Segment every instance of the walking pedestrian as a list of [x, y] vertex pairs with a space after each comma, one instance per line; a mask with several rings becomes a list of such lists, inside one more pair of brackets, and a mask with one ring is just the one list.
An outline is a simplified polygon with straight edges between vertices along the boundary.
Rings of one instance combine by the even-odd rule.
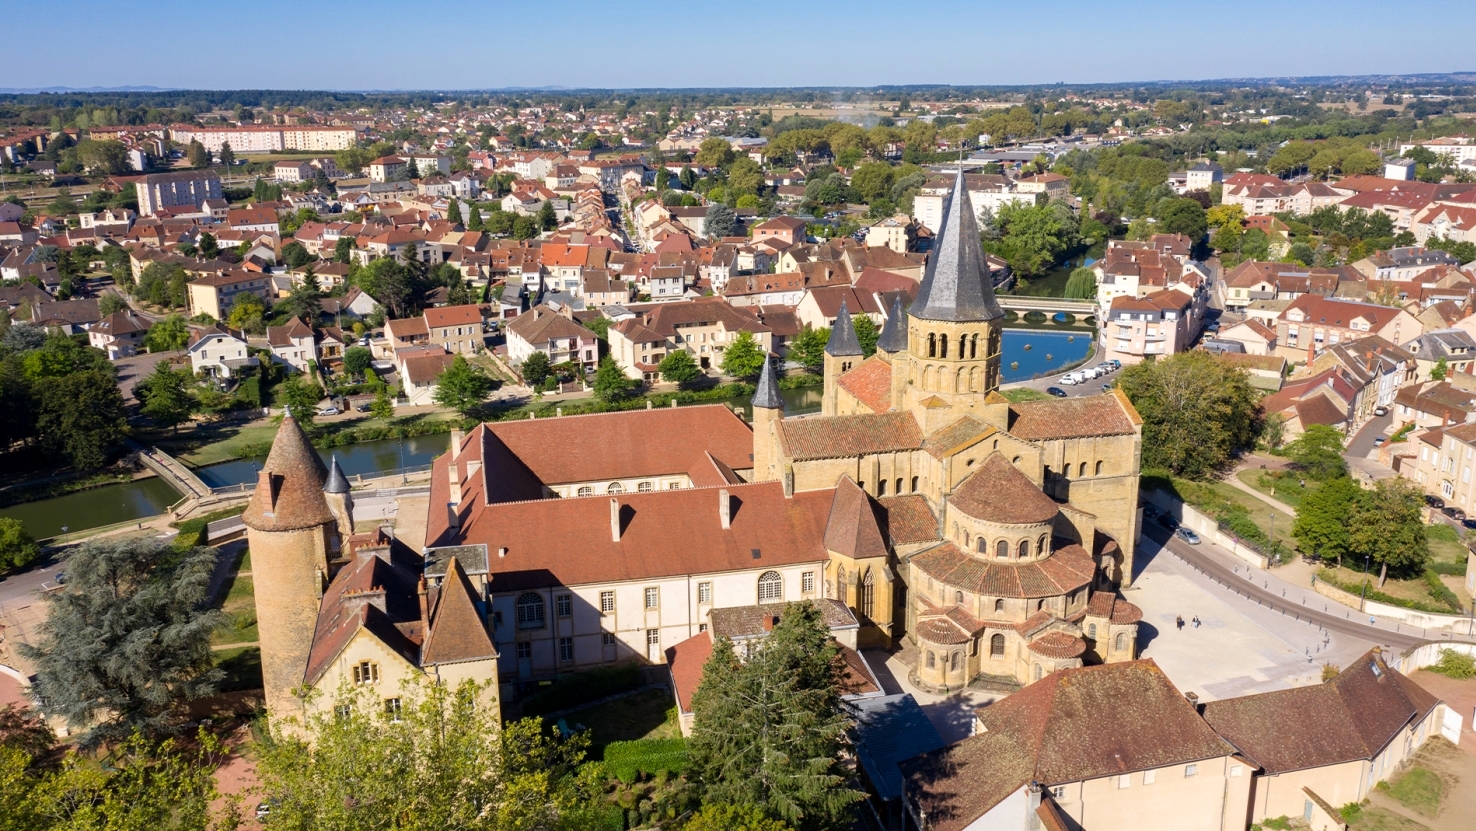
[[1176, 616], [1176, 625], [1177, 629], [1181, 631], [1184, 627], [1184, 619], [1180, 616]]
[[1199, 628], [1201, 624], [1197, 616], [1194, 616], [1192, 621], [1194, 628]]

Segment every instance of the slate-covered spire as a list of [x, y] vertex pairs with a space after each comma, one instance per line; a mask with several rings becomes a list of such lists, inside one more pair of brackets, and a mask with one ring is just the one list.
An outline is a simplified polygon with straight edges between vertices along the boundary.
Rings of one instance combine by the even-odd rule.
[[859, 342], [846, 302], [842, 300], [835, 322], [832, 327], [825, 350], [827, 354], [836, 357], [860, 356], [864, 354]]
[[921, 319], [960, 322], [987, 321], [1002, 317], [1003, 313], [995, 298], [984, 253], [981, 246], [976, 217], [960, 166], [951, 194], [946, 203], [925, 274], [909, 314]]
[[879, 336], [877, 344], [878, 350], [890, 353], [898, 353], [908, 350], [908, 338], [907, 315], [902, 304], [902, 296], [899, 292], [895, 298], [887, 320]]
[[324, 493], [331, 493], [335, 494], [346, 493], [350, 492], [350, 487], [336, 459], [336, 454], [332, 459], [324, 489]]
[[771, 361], [765, 360], [751, 404], [757, 409], [783, 409], [783, 401], [780, 395], [776, 373]]

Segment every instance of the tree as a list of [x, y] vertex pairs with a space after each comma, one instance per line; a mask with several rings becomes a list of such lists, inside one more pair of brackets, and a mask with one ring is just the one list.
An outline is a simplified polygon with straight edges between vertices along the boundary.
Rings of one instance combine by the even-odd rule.
[[691, 190], [696, 186], [697, 178], [695, 171], [689, 166], [683, 166], [678, 175], [678, 180], [684, 190]]
[[734, 161], [735, 154], [729, 142], [721, 137], [711, 137], [701, 143], [693, 160], [698, 166], [710, 168], [717, 167], [726, 167]]
[[575, 774], [589, 743], [584, 733], [557, 741], [536, 717], [500, 724], [493, 693], [469, 681], [457, 685], [409, 682], [394, 692], [401, 705], [391, 713], [373, 689], [346, 687], [289, 731], [280, 729], [258, 749], [262, 789], [272, 804], [270, 826], [286, 830], [395, 828], [404, 831], [534, 831], [544, 829], [596, 827], [585, 816], [602, 797], [595, 786], [604, 781]]
[[475, 203], [471, 203], [469, 209], [469, 213], [466, 226], [468, 231], [478, 232], [485, 229], [482, 216], [479, 208]]
[[453, 224], [461, 224], [464, 222], [460, 206], [460, 200], [456, 198], [452, 198], [449, 203], [445, 220]]
[[1431, 380], [1437, 381], [1445, 379], [1448, 373], [1448, 366], [1446, 356], [1441, 356], [1433, 366], [1430, 372], [1430, 376]]
[[1423, 519], [1423, 494], [1415, 484], [1400, 476], [1378, 480], [1374, 489], [1361, 491], [1352, 505], [1348, 518], [1350, 554], [1367, 557], [1380, 566], [1379, 586], [1383, 585], [1390, 570], [1402, 576], [1416, 575], [1423, 570], [1430, 557], [1425, 525]]
[[840, 762], [847, 745], [846, 731], [850, 718], [841, 697], [846, 688], [844, 661], [816, 605], [807, 601], [788, 605], [769, 635], [748, 648], [745, 661], [740, 661], [730, 640], [719, 637], [703, 670], [702, 682], [693, 697], [694, 730], [688, 746], [691, 770], [702, 786], [704, 804], [746, 805], [806, 831], [825, 831], [850, 827], [853, 806], [863, 795], [844, 786], [848, 777]]
[[294, 419], [305, 428], [311, 427], [316, 414], [317, 406], [322, 399], [322, 390], [302, 373], [298, 373], [279, 385], [276, 391], [280, 403], [289, 408]]
[[55, 458], [64, 459], [78, 469], [92, 469], [104, 465], [113, 450], [128, 434], [124, 402], [113, 371], [88, 369], [49, 379], [40, 388], [40, 401], [36, 413], [36, 429], [41, 439], [41, 448]]
[[1205, 209], [1200, 203], [1192, 199], [1181, 198], [1168, 200], [1160, 204], [1157, 216], [1159, 233], [1181, 234], [1189, 238], [1192, 243], [1197, 243], [1205, 234], [1208, 226]]
[[1205, 351], [1190, 351], [1124, 368], [1118, 383], [1143, 418], [1143, 469], [1160, 469], [1191, 478], [1201, 478], [1224, 468], [1238, 450], [1251, 446], [1258, 429], [1257, 402], [1259, 397], [1250, 385], [1245, 371]]
[[685, 388], [702, 375], [702, 371], [690, 354], [685, 349], [672, 349], [661, 361], [658, 366], [662, 379]]
[[624, 372], [611, 356], [607, 355], [600, 359], [593, 384], [594, 396], [603, 401], [610, 402], [621, 400], [629, 395], [636, 384]]
[[539, 223], [531, 217], [519, 215], [512, 219], [511, 231], [514, 238], [521, 240], [532, 239], [539, 236]]
[[707, 237], [711, 239], [718, 239], [732, 235], [736, 219], [733, 209], [720, 202], [715, 202], [708, 205], [704, 220], [704, 230]]
[[235, 153], [228, 142], [223, 142], [218, 153], [220, 164], [228, 169], [235, 164]]
[[538, 226], [541, 230], [548, 231], [555, 230], [558, 226], [558, 222], [557, 215], [551, 200], [545, 200], [537, 213], [536, 219]]
[[255, 334], [262, 334], [265, 330], [264, 320], [265, 308], [260, 298], [251, 293], [243, 292], [237, 294], [233, 301], [228, 316], [227, 324], [232, 328]]
[[1348, 524], [1350, 510], [1359, 493], [1358, 485], [1345, 476], [1328, 480], [1316, 489], [1307, 493], [1299, 504], [1292, 532], [1299, 550], [1306, 554], [1319, 556], [1326, 561], [1339, 563], [1349, 550], [1350, 536]]
[[1001, 233], [999, 240], [990, 242], [984, 247], [1008, 260], [1016, 273], [1027, 278], [1040, 275], [1076, 243], [1078, 224], [1069, 207], [1060, 202], [1037, 206], [1010, 202], [1001, 207], [995, 222]]
[[876, 350], [876, 344], [879, 337], [879, 331], [870, 316], [865, 314], [857, 314], [852, 319], [855, 332], [864, 356], [868, 357], [874, 354]]
[[10, 517], [0, 517], [0, 571], [12, 569], [25, 569], [38, 560], [41, 554], [40, 547], [26, 530], [20, 520]]
[[89, 139], [78, 142], [76, 150], [79, 163], [89, 172], [107, 175], [120, 175], [131, 171], [127, 147], [118, 141], [112, 140], [97, 141]]
[[210, 166], [211, 159], [210, 155], [203, 145], [197, 140], [192, 140], [187, 147], [187, 160], [192, 167], [199, 168], [205, 168]]
[[153, 373], [136, 385], [135, 394], [142, 403], [142, 412], [157, 425], [170, 428], [177, 434], [178, 425], [188, 420], [194, 403], [189, 394], [189, 388], [193, 379], [188, 370], [172, 370], [162, 361], [157, 364]]
[[768, 817], [758, 807], [751, 805], [733, 805], [709, 803], [693, 814], [686, 824], [682, 826], [682, 831], [791, 831], [791, 827], [782, 822]]
[[1328, 425], [1315, 424], [1308, 427], [1304, 433], [1286, 447], [1286, 455], [1309, 477], [1319, 482], [1345, 476], [1347, 472], [1347, 465], [1343, 458], [1343, 434]]
[[494, 382], [481, 368], [471, 365], [462, 354], [456, 354], [450, 366], [439, 375], [433, 399], [437, 405], [455, 410], [464, 417], [468, 417], [483, 404], [492, 390]]
[[98, 299], [100, 314], [105, 317], [114, 313], [128, 309], [128, 304], [123, 298], [116, 294], [111, 292], [107, 292], [100, 295]]
[[767, 356], [751, 332], [741, 331], [735, 340], [729, 344], [723, 354], [720, 364], [722, 371], [732, 377], [743, 379], [756, 378], [761, 371]]
[[372, 362], [372, 353], [368, 348], [361, 346], [351, 346], [344, 351], [343, 362], [344, 370], [356, 377], [364, 377], [366, 373], [370, 371]]
[[380, 389], [376, 394], [374, 401], [370, 404], [370, 413], [375, 418], [383, 420], [388, 420], [393, 418], [394, 414], [394, 403], [387, 389]]
[[655, 187], [657, 191], [664, 191], [669, 189], [670, 183], [672, 177], [670, 171], [666, 167], [662, 167], [656, 172], [655, 183]]
[[36, 689], [46, 713], [63, 717], [74, 727], [88, 726], [82, 742], [89, 747], [105, 740], [121, 740], [137, 730], [149, 737], [174, 730], [183, 716], [182, 704], [214, 694], [223, 674], [214, 664], [210, 644], [211, 633], [222, 621], [222, 612], [207, 608], [210, 584], [218, 555], [214, 549], [199, 547], [180, 550], [149, 537], [91, 541], [75, 548], [68, 558], [69, 581], [63, 590], [52, 595], [38, 645], [22, 644], [22, 653], [36, 666]]
[[352, 252], [355, 248], [355, 242], [354, 238], [344, 235], [339, 237], [335, 243], [334, 254], [334, 261], [338, 263], [345, 264], [350, 262]]
[[184, 349], [188, 344], [190, 334], [188, 324], [182, 316], [173, 314], [163, 320], [155, 322], [145, 335], [144, 343], [150, 353], [166, 352]]
[[823, 370], [825, 355], [824, 350], [828, 342], [829, 328], [814, 328], [806, 326], [791, 342], [789, 347], [788, 358], [799, 363], [809, 372], [818, 373]]
[[524, 360], [520, 368], [525, 382], [529, 387], [539, 388], [549, 376], [550, 368], [548, 357], [545, 353], [535, 351]]
[[1085, 267], [1079, 267], [1073, 270], [1064, 288], [1064, 294], [1066, 298], [1093, 300], [1097, 297], [1096, 275], [1092, 269]]
[[289, 296], [279, 303], [277, 308], [284, 312], [290, 317], [301, 318], [310, 326], [315, 322], [321, 313], [321, 302], [323, 294], [319, 288], [318, 280], [312, 269], [308, 268], [303, 273], [300, 280], [293, 288]]

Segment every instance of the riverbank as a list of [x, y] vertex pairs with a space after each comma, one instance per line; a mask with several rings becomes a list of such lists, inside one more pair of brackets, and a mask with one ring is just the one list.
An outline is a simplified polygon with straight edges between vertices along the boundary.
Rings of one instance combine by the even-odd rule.
[[140, 472], [120, 463], [111, 468], [100, 471], [72, 471], [0, 486], [0, 508], [48, 499], [82, 491], [124, 483], [153, 476], [148, 471]]

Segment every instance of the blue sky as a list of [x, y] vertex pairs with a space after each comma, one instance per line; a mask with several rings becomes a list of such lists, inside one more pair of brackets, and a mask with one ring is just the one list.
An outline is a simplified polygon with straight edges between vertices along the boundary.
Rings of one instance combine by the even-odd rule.
[[1243, 0], [1234, 3], [1160, 0], [906, 3], [857, 0], [847, 3], [759, 0], [748, 2], [502, 2], [463, 0], [296, 0], [238, 0], [226, 3], [100, 0], [54, 0], [45, 4], [0, 0], [0, 17], [13, 22], [43, 16], [49, 19], [18, 26], [6, 40], [7, 87], [151, 85], [190, 88], [404, 89], [498, 88], [511, 86], [644, 87], [1074, 83], [1296, 75], [1476, 71], [1476, 14], [1459, 12], [1460, 3], [1411, 0], [1394, 5], [1363, 0]]

